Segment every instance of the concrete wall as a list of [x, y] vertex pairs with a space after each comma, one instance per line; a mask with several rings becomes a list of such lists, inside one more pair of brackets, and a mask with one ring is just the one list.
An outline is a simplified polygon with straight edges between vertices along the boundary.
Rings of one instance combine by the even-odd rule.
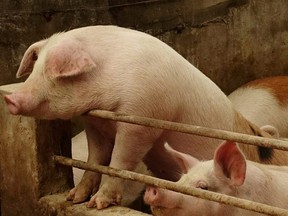
[[0, 78], [0, 85], [15, 82], [15, 74], [21, 58], [27, 47], [33, 42], [49, 36], [55, 32], [67, 30], [81, 26], [101, 24], [111, 24], [138, 29], [156, 36], [173, 47], [192, 63], [200, 69], [223, 89], [227, 94], [241, 84], [250, 80], [261, 77], [286, 73], [288, 66], [287, 56], [288, 52], [287, 36], [288, 20], [288, 2], [284, 0], [167, 0], [102, 0], [88, 1], [82, 0], [74, 1], [60, 0], [48, 1], [26, 0], [2, 0], [0, 16]]
[[[71, 158], [71, 141], [70, 122], [66, 121], [51, 121], [37, 120], [31, 117], [17, 116], [10, 115], [4, 104], [4, 100], [0, 99], [0, 175], [1, 204], [1, 211], [4, 216], [18, 216], [45, 215], [39, 213], [39, 205], [38, 200], [45, 195], [62, 192], [66, 191], [73, 186], [72, 175], [72, 169], [67, 167], [61, 166], [55, 167], [55, 163], [52, 160], [52, 156], [56, 154], [60, 155], [63, 154]], [[15, 91], [16, 85], [5, 86], [7, 87], [0, 86], [0, 98], [5, 94]]]

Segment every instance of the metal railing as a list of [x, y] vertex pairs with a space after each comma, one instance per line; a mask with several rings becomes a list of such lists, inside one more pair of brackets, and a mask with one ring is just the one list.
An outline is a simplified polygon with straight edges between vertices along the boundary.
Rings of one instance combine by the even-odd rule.
[[[259, 203], [226, 195], [210, 191], [206, 191], [177, 184], [173, 182], [137, 173], [129, 171], [116, 169], [109, 167], [94, 164], [94, 165], [88, 164], [84, 162], [60, 156], [52, 156], [55, 163], [87, 170], [93, 171], [112, 176], [126, 179], [136, 181], [157, 187], [167, 189], [189, 195], [237, 207], [264, 214], [279, 216], [288, 215], [288, 210]], [[106, 119], [151, 127], [169, 130], [214, 138], [224, 140], [231, 140], [247, 144], [284, 150], [288, 150], [288, 142], [280, 140], [243, 134], [227, 131], [208, 128], [161, 120], [154, 119], [145, 117], [135, 116], [100, 110], [93, 110], [88, 113], [88, 115], [101, 118]], [[253, 130], [259, 130], [258, 133], [261, 135], [262, 131], [252, 124]]]

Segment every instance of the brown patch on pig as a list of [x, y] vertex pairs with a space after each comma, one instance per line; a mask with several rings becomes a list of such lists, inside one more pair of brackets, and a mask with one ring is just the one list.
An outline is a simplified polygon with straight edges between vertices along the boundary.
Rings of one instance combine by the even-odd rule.
[[266, 89], [272, 93], [278, 100], [280, 105], [285, 106], [287, 106], [288, 104], [288, 76], [278, 76], [276, 77], [269, 77], [258, 80], [253, 81], [246, 83], [248, 84], [243, 85], [243, 88], [250, 87], [255, 88], [259, 88]]
[[[261, 163], [271, 163], [271, 162], [274, 158], [274, 149], [265, 147], [243, 144], [239, 143], [239, 146], [242, 151], [245, 155], [247, 159]], [[271, 135], [264, 131], [259, 128], [259, 127], [245, 119], [241, 114], [237, 112], [235, 118], [235, 125], [241, 126], [244, 130], [243, 132], [247, 134], [263, 137], [271, 138]]]

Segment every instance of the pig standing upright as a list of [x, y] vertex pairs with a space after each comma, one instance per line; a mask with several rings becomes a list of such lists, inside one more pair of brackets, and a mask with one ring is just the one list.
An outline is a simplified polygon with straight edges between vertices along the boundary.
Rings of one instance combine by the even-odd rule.
[[[27, 80], [17, 91], [4, 97], [10, 113], [17, 115], [25, 115], [43, 119], [68, 119], [74, 116], [81, 115], [92, 109], [100, 109], [135, 115], [203, 126], [250, 134], [255, 132], [249, 123], [234, 108], [224, 93], [208, 78], [170, 47], [156, 38], [144, 33], [133, 30], [112, 26], [90, 26], [56, 34], [47, 39], [32, 44], [25, 53], [17, 73], [17, 78], [30, 74]], [[138, 164], [143, 160], [156, 177], [174, 180], [179, 180], [179, 168], [167, 154], [162, 154], [164, 141], [168, 141], [171, 146], [179, 151], [191, 154], [200, 159], [211, 159], [219, 140], [163, 130], [100, 119], [85, 115], [84, 119], [89, 151], [88, 163], [107, 165], [116, 168], [130, 170], [135, 170]], [[80, 183], [70, 191], [68, 199], [76, 203], [84, 201], [92, 194], [97, 193], [89, 200], [88, 207], [104, 208], [111, 204], [120, 204], [124, 188], [122, 179], [109, 177], [99, 189], [101, 175], [97, 173], [86, 171]], [[284, 164], [288, 161], [274, 157], [260, 158], [258, 154], [258, 148], [253, 146], [241, 146], [244, 152], [249, 152], [248, 158], [252, 158], [257, 161], [269, 158], [271, 163]]]
[[[216, 192], [278, 207], [288, 209], [288, 205], [287, 198], [288, 190], [287, 186], [288, 182], [288, 166], [281, 166], [265, 165], [245, 160], [244, 156], [237, 146], [235, 142], [230, 141], [226, 141], [216, 149], [213, 160], [202, 162], [192, 156], [173, 150], [167, 143], [166, 148], [169, 154], [172, 155], [182, 168], [184, 174], [178, 182], [178, 184]], [[145, 193], [144, 198], [145, 202], [151, 206], [152, 211], [155, 216], [223, 216], [259, 216], [264, 214], [258, 213], [198, 198], [167, 190], [148, 186]]]

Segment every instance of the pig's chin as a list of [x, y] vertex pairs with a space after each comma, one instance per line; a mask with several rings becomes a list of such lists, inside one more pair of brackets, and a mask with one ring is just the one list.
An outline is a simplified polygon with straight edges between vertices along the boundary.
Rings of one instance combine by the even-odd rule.
[[27, 116], [34, 117], [38, 119], [52, 120], [57, 118], [51, 115], [51, 112], [49, 112], [48, 102], [46, 101], [44, 101], [39, 104], [33, 109], [30, 109], [32, 108], [28, 106], [28, 108], [24, 107], [22, 107], [22, 108], [18, 114], [18, 115], [22, 115]]
[[162, 216], [163, 215], [164, 216], [165, 214], [165, 208], [156, 206], [151, 206], [151, 210], [154, 216]]

